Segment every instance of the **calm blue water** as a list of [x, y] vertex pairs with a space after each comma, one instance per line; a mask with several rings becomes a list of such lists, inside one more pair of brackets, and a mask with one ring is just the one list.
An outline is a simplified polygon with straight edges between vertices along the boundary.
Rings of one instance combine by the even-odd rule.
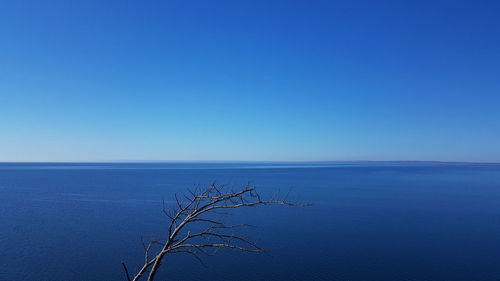
[[239, 186], [250, 181], [264, 193], [291, 188], [294, 199], [315, 204], [307, 208], [267, 208], [238, 212], [229, 220], [259, 225], [257, 229], [248, 230], [274, 257], [246, 253], [222, 252], [217, 256], [204, 259], [210, 268], [203, 268], [192, 257], [170, 256], [158, 280], [398, 280], [500, 280], [500, 165], [411, 163], [348, 163], [288, 164], [256, 163], [230, 164], [225, 163], [85, 164], [22, 164], [2, 163], [0, 169], [0, 280], [125, 280], [120, 263], [123, 259], [132, 270], [144, 260], [140, 238], [163, 234], [168, 223], [161, 210], [163, 197], [168, 203], [173, 194], [200, 184], [205, 185], [215, 180], [220, 183]]

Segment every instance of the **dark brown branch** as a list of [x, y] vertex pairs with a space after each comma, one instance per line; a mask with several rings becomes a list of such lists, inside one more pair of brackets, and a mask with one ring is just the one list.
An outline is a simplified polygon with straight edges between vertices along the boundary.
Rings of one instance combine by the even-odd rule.
[[122, 261], [121, 263], [123, 267], [128, 281], [131, 281], [131, 279], [127, 268], [124, 262]]

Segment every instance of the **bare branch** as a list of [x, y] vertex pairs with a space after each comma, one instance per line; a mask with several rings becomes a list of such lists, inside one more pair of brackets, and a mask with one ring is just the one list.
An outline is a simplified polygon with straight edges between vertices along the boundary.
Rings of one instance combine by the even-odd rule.
[[[246, 224], [225, 225], [221, 220], [211, 218], [215, 215], [221, 216], [231, 214], [227, 212], [220, 212], [224, 210], [229, 211], [233, 209], [266, 205], [308, 206], [289, 201], [288, 200], [290, 190], [283, 197], [279, 191], [269, 199], [264, 200], [254, 187], [248, 184], [241, 190], [236, 190], [214, 183], [205, 188], [196, 187], [180, 197], [175, 194], [175, 207], [172, 212], [168, 212], [163, 199], [163, 212], [170, 220], [168, 231], [168, 236], [165, 242], [160, 242], [152, 238], [147, 245], [142, 239], [145, 255], [145, 263], [132, 280], [137, 281], [147, 274], [147, 281], [153, 281], [158, 270], [166, 254], [183, 253], [189, 254], [199, 261], [202, 265], [206, 266], [198, 254], [213, 255], [220, 249], [225, 248], [247, 252], [260, 253], [266, 253], [266, 250], [262, 248], [252, 241], [243, 236], [227, 232], [231, 230], [236, 230], [243, 227], [254, 227]], [[204, 230], [191, 234], [185, 227], [192, 224], [205, 225]], [[153, 245], [162, 245], [157, 248], [156, 252], [152, 257]], [[123, 264], [129, 281], [130, 277], [124, 263]]]
[[128, 281], [131, 281], [131, 279], [127, 268], [124, 262], [122, 261], [121, 263], [123, 267]]

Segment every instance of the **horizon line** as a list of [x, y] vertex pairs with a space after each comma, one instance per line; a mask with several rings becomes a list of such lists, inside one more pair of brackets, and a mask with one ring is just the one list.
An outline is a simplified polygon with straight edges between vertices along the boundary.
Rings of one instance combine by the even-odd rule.
[[283, 163], [307, 163], [311, 164], [316, 163], [386, 163], [421, 163], [466, 164], [500, 164], [500, 161], [456, 161], [434, 160], [97, 160], [81, 161], [53, 160], [51, 161], [0, 161], [0, 164], [7, 163], [50, 163], [62, 164], [69, 163], [79, 164], [92, 163], [107, 163], [111, 164], [128, 163], [201, 163], [242, 163], [274, 163], [278, 164]]

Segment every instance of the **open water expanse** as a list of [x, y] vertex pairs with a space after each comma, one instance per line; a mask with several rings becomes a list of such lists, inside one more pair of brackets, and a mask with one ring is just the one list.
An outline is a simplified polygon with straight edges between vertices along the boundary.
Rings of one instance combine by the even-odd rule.
[[169, 256], [157, 280], [274, 280], [279, 281], [302, 280], [388, 281], [397, 280], [500, 280], [500, 164], [420, 163], [373, 162], [369, 163], [81, 163], [0, 163], [0, 281], [31, 280], [84, 281], [91, 280], [125, 280], [120, 261], [125, 261], [132, 272], [144, 261], [141, 237], [162, 237], [169, 220], [162, 214], [162, 199], [171, 206], [173, 195], [198, 185], [205, 186], [214, 181], [238, 188], [251, 181], [265, 196], [277, 190], [291, 190], [291, 199], [315, 205], [306, 208], [284, 207], [267, 207], [237, 211], [229, 220], [259, 226], [245, 231], [271, 253], [272, 257], [257, 254], [222, 251], [215, 257], [203, 257], [209, 268], [203, 268], [192, 256]]

